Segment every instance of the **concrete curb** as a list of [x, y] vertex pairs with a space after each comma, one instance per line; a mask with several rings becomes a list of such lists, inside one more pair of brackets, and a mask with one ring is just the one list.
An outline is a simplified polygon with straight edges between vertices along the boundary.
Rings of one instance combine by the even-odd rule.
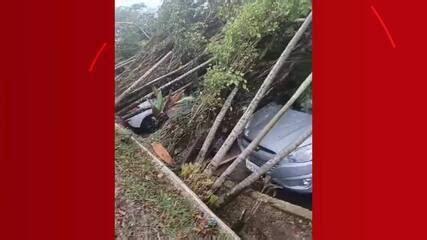
[[203, 201], [199, 199], [197, 195], [172, 171], [159, 159], [144, 146], [135, 138], [133, 133], [130, 132], [126, 129], [116, 123], [115, 126], [120, 130], [131, 135], [131, 139], [145, 152], [151, 157], [152, 163], [156, 165], [160, 171], [164, 173], [165, 177], [167, 177], [170, 181], [180, 192], [184, 197], [192, 203], [194, 207], [198, 210], [202, 212], [215, 221], [218, 225], [220, 231], [230, 237], [231, 239], [240, 240], [240, 237], [229, 227], [218, 217], [215, 215]]
[[271, 205], [272, 206], [278, 209], [292, 214], [297, 216], [311, 221], [312, 219], [312, 211], [309, 210], [304, 208], [276, 198], [274, 198], [265, 194], [255, 191], [251, 191], [247, 193], [249, 196], [253, 198], [261, 201], [270, 203]]

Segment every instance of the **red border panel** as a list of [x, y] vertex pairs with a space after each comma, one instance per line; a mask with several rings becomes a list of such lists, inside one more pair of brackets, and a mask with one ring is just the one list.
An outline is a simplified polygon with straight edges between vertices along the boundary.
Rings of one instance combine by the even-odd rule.
[[[427, 47], [427, 36], [424, 30], [426, 23], [425, 17], [427, 2], [419, 0], [408, 2], [376, 0], [367, 2], [364, 20], [364, 63], [362, 115], [363, 139], [363, 202], [362, 207], [364, 211], [363, 222], [364, 238], [369, 239], [425, 239], [425, 222], [427, 197], [425, 193], [426, 174], [427, 164], [425, 154], [425, 138], [427, 133], [426, 96], [427, 84], [425, 75]], [[384, 28], [372, 9], [373, 5], [388, 30], [395, 44], [394, 48]]]
[[414, 1], [406, 3], [382, 0], [370, 1], [314, 1], [314, 32], [313, 36], [314, 64], [314, 155], [313, 231], [314, 239], [423, 239], [427, 197], [424, 193], [426, 163], [424, 154], [427, 118], [425, 114], [426, 81], [424, 76], [425, 56], [427, 52], [425, 28], [425, 1]]
[[[1, 199], [2, 217], [5, 223], [1, 225], [3, 239], [114, 239], [114, 79], [114, 0], [79, 1], [41, 1], [19, 2], [18, 6], [2, 6], [3, 11], [11, 11], [13, 17], [3, 21], [12, 26], [7, 38], [16, 36], [20, 41], [11, 40], [14, 45], [3, 45], [12, 51], [7, 59], [12, 66], [7, 71], [12, 77], [1, 77], [1, 92], [0, 157], [2, 164], [2, 195]], [[88, 71], [92, 62], [102, 44], [106, 44], [94, 65], [93, 71]]]
[[[3, 38], [7, 61], [0, 84], [1, 119], [0, 124], [0, 149], [2, 193], [0, 204], [2, 211], [2, 239], [108, 239], [114, 237], [113, 106], [113, 10], [114, 2], [110, 1], [43, 1], [2, 6], [7, 14], [2, 15], [3, 31], [9, 35]], [[426, 37], [423, 33], [425, 2], [417, 1], [406, 4], [384, 0], [370, 1], [316, 1], [314, 3], [314, 136], [315, 140], [314, 187], [314, 224], [313, 233], [315, 239], [418, 239], [423, 235], [423, 218], [426, 213], [425, 203], [427, 199], [423, 193], [426, 164], [423, 155], [426, 117], [424, 113], [426, 84], [423, 76]], [[373, 4], [384, 24], [380, 22], [370, 8]], [[391, 45], [383, 25], [387, 27], [395, 45]], [[99, 56], [91, 72], [90, 67], [96, 55]], [[105, 48], [98, 54], [99, 49], [105, 44]]]
[[313, 1], [313, 59], [314, 63], [313, 70], [313, 102], [314, 158], [313, 169], [314, 179], [313, 202], [313, 233], [314, 239], [341, 239], [351, 240], [361, 239], [361, 230], [362, 213], [360, 208], [362, 200], [362, 178], [361, 145], [362, 141], [361, 114], [362, 84], [360, 80], [362, 75], [362, 25], [361, 21], [362, 3], [358, 1]]

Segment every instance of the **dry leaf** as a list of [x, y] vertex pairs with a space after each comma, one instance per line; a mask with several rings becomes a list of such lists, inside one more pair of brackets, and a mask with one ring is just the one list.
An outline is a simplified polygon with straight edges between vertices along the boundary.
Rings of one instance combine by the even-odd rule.
[[158, 143], [152, 143], [151, 145], [156, 155], [162, 160], [169, 165], [174, 165], [175, 163], [175, 162], [170, 155], [167, 150], [162, 144]]
[[166, 105], [165, 108], [166, 110], [171, 108], [176, 105], [177, 102], [181, 99], [182, 99], [183, 95], [184, 95], [184, 91], [181, 91], [173, 95], [168, 95], [168, 98], [165, 105]]

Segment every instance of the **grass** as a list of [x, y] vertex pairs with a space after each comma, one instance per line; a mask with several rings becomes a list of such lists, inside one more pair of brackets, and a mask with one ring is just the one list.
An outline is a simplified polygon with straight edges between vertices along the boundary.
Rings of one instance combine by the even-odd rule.
[[164, 179], [151, 162], [146, 160], [148, 156], [144, 154], [134, 142], [127, 136], [116, 132], [115, 151], [116, 156], [115, 161], [116, 170], [123, 179], [124, 196], [135, 203], [149, 208], [164, 227], [164, 231], [171, 237], [181, 236], [190, 234], [195, 225], [195, 221], [194, 217], [197, 213], [193, 211], [191, 207], [173, 187]]
[[[161, 239], [212, 239], [227, 240], [232, 238], [225, 233], [218, 230], [216, 223], [204, 217], [202, 213], [197, 211], [178, 191], [169, 180], [158, 171], [155, 165], [149, 160], [150, 156], [141, 150], [137, 144], [132, 140], [128, 134], [122, 133], [116, 130], [115, 141], [115, 156], [116, 178], [119, 177], [123, 194], [120, 197], [132, 202], [132, 208], [138, 209], [143, 206], [145, 214], [149, 213], [152, 221], [150, 228], [161, 227], [160, 232], [164, 233]], [[140, 236], [144, 234], [140, 229], [145, 226], [136, 227], [135, 222], [124, 224], [117, 224], [116, 220], [116, 231], [124, 232], [125, 239], [129, 239], [129, 236]], [[213, 194], [209, 195], [202, 194], [209, 197], [207, 202], [211, 201], [211, 205], [215, 205], [215, 200]], [[210, 185], [208, 179], [201, 178], [197, 180], [204, 182], [201, 186]], [[195, 172], [187, 176], [194, 181]], [[137, 214], [133, 214], [130, 218], [134, 218]], [[155, 229], [154, 233], [159, 233]]]
[[190, 163], [182, 165], [180, 175], [183, 180], [199, 197], [203, 201], [212, 209], [218, 208], [219, 197], [211, 191], [211, 187], [214, 182], [214, 178], [210, 177], [203, 173], [203, 172], [197, 164]]

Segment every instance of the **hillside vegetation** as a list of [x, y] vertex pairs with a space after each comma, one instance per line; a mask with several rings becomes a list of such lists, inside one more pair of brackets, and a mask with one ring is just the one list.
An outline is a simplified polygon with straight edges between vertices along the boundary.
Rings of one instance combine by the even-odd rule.
[[[138, 113], [135, 107], [148, 99], [155, 99], [156, 130], [149, 136], [148, 141], [162, 143], [176, 163], [173, 167], [176, 172], [188, 172], [183, 176], [190, 186], [197, 186], [195, 191], [214, 207], [221, 199], [211, 187], [215, 180], [213, 174], [218, 167], [216, 163], [212, 165], [211, 158], [223, 160], [224, 156], [220, 154], [215, 156], [223, 145], [229, 144], [226, 139], [233, 134], [232, 130], [235, 126], [244, 124], [244, 112], [249, 108], [257, 109], [272, 101], [285, 104], [303, 81], [311, 72], [311, 26], [304, 30], [284, 62], [278, 67], [277, 62], [295, 34], [308, 17], [311, 22], [311, 0], [164, 0], [160, 8], [154, 12], [150, 11], [143, 5], [119, 8], [116, 12], [116, 119], [123, 122]], [[293, 104], [295, 108], [311, 112], [311, 86]], [[267, 87], [257, 103], [251, 103], [261, 87]], [[206, 183], [205, 185], [192, 184], [192, 177], [194, 181]], [[263, 84], [269, 76], [271, 84]], [[275, 68], [275, 75], [270, 73]], [[232, 144], [235, 140], [229, 137]]]

